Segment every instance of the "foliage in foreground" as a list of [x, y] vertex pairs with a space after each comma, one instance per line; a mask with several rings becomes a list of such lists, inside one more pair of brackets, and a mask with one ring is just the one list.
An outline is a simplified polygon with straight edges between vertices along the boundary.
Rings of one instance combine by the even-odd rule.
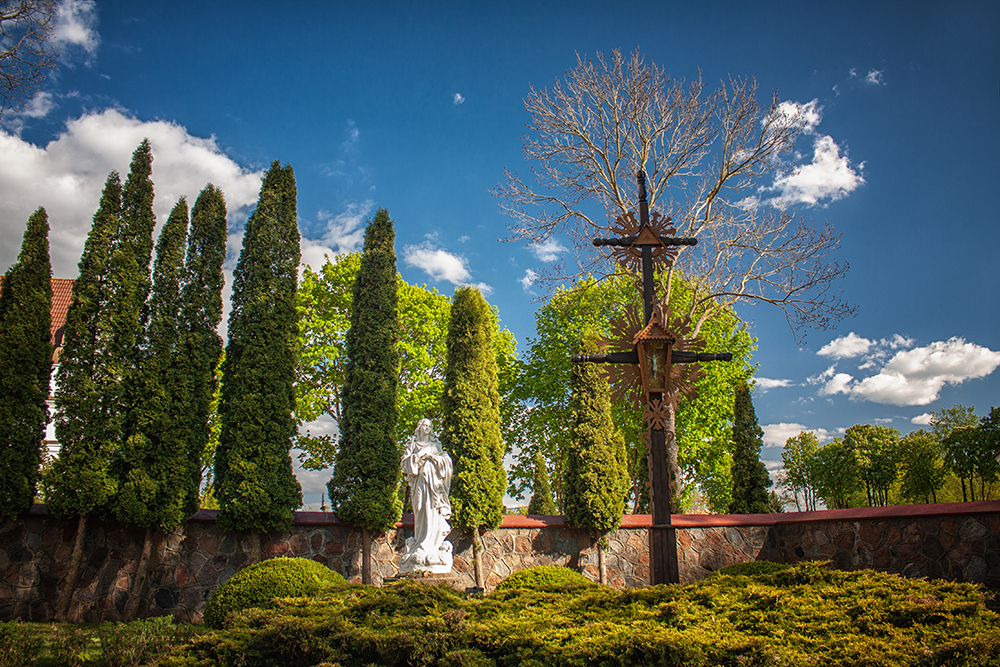
[[991, 665], [1000, 660], [1000, 618], [984, 608], [982, 593], [973, 585], [908, 579], [869, 571], [847, 572], [829, 570], [816, 563], [805, 563], [777, 571], [749, 576], [721, 574], [691, 585], [619, 590], [598, 586], [511, 588], [477, 600], [444, 587], [404, 582], [380, 588], [349, 586], [328, 589], [316, 597], [279, 600], [276, 610], [251, 609], [231, 617], [229, 628], [198, 637], [159, 664], [176, 667], [202, 665], [282, 665], [286, 667], [327, 664], [356, 665], [639, 665]]
[[277, 558], [263, 561], [239, 571], [216, 590], [205, 609], [203, 620], [208, 627], [219, 628], [229, 613], [253, 607], [268, 606], [272, 598], [312, 595], [327, 586], [345, 582], [344, 578], [338, 573], [317, 562], [302, 558]]

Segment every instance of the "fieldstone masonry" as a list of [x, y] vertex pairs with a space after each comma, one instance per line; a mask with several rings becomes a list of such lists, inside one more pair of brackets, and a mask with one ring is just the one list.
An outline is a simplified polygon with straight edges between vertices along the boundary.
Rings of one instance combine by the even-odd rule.
[[[681, 582], [694, 582], [729, 564], [759, 560], [793, 563], [805, 560], [828, 560], [841, 570], [869, 568], [912, 576], [975, 582], [1000, 590], [1000, 501], [906, 506], [767, 515], [675, 515]], [[213, 590], [249, 562], [250, 537], [248, 532], [222, 533], [215, 523], [216, 512], [203, 510], [172, 533], [156, 537], [142, 614], [148, 616], [172, 614], [178, 621], [198, 621]], [[0, 621], [16, 618], [43, 622], [52, 619], [58, 585], [66, 572], [78, 523], [48, 517], [44, 507], [37, 506], [14, 521], [0, 525]], [[508, 516], [500, 529], [484, 534], [486, 586], [490, 590], [513, 572], [534, 565], [558, 565], [576, 569], [595, 581], [599, 577], [596, 545], [587, 532], [564, 526], [561, 517]], [[71, 606], [72, 621], [120, 620], [130, 581], [137, 567], [144, 531], [107, 521], [90, 520], [81, 578]], [[297, 513], [292, 530], [267, 534], [262, 540], [262, 557], [298, 556], [315, 560], [359, 583], [361, 562], [360, 530], [324, 512]], [[607, 535], [605, 562], [610, 586], [639, 588], [649, 582], [648, 515], [624, 516], [621, 529]], [[373, 577], [377, 585], [398, 574], [399, 557], [412, 530], [412, 517], [405, 517], [400, 526], [375, 539]], [[471, 535], [453, 532], [449, 538], [455, 548], [454, 571], [460, 576], [459, 586], [473, 586]]]

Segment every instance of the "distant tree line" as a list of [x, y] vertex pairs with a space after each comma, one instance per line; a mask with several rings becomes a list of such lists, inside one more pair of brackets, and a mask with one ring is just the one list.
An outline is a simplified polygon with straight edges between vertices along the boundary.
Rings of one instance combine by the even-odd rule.
[[1000, 446], [1000, 408], [993, 407], [987, 416], [979, 418], [973, 409], [960, 404], [931, 413], [930, 430], [921, 429], [903, 436], [894, 428], [879, 425], [859, 424], [846, 429], [843, 437], [821, 445], [814, 432], [805, 431], [787, 440], [782, 456], [784, 464], [782, 484], [799, 510], [813, 511], [821, 503], [831, 509], [865, 506], [883, 506], [893, 504], [971, 501], [997, 498], [1000, 469], [996, 456]]

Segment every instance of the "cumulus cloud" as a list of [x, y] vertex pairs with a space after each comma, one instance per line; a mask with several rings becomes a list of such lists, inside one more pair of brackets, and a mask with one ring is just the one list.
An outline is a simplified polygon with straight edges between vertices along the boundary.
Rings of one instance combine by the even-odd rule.
[[883, 71], [873, 69], [869, 71], [864, 80], [867, 84], [874, 85], [879, 85], [883, 84]]
[[805, 104], [791, 101], [782, 102], [777, 108], [776, 113], [790, 120], [794, 119], [801, 123], [805, 133], [812, 134], [820, 123], [822, 119], [822, 108], [817, 98]]
[[453, 97], [453, 104], [457, 105], [461, 105], [465, 102], [465, 98], [459, 93], [455, 93]]
[[814, 141], [814, 149], [812, 163], [795, 167], [790, 173], [777, 176], [774, 185], [770, 190], [778, 193], [778, 196], [770, 200], [771, 204], [780, 206], [798, 204], [817, 205], [823, 200], [835, 201], [849, 194], [865, 182], [859, 171], [863, 168], [863, 164], [855, 172], [847, 156], [840, 156], [840, 149], [829, 135], [818, 135]]
[[764, 432], [762, 440], [764, 446], [769, 447], [784, 447], [788, 439], [797, 436], [804, 431], [810, 431], [814, 433], [821, 442], [827, 442], [833, 439], [834, 435], [826, 429], [818, 428], [810, 428], [801, 424], [795, 423], [776, 423], [763, 425], [761, 427]]
[[756, 377], [754, 380], [757, 388], [761, 389], [763, 391], [774, 388], [788, 387], [793, 385], [792, 381], [787, 379], [775, 379], [760, 377]]
[[101, 41], [96, 29], [98, 21], [96, 2], [92, 0], [64, 0], [59, 4], [54, 34], [54, 42], [61, 49], [64, 62], [81, 52], [90, 62], [96, 53]]
[[819, 356], [828, 356], [838, 359], [857, 357], [868, 352], [871, 347], [875, 344], [874, 341], [858, 336], [853, 332], [845, 336], [835, 339], [821, 348], [817, 353]]
[[25, 224], [31, 213], [40, 206], [47, 208], [50, 224], [50, 245], [54, 277], [76, 277], [78, 260], [107, 176], [116, 169], [124, 180], [134, 150], [145, 137], [150, 140], [153, 155], [154, 211], [159, 222], [163, 222], [178, 199], [187, 195], [190, 205], [207, 183], [212, 182], [224, 192], [231, 221], [244, 220], [258, 195], [262, 173], [245, 169], [225, 155], [213, 138], [192, 137], [183, 126], [166, 121], [141, 121], [119, 110], [110, 109], [88, 113], [67, 123], [65, 130], [45, 146], [37, 146], [7, 131], [0, 131], [0, 192], [6, 193], [0, 201], [0, 269], [16, 261]]
[[528, 291], [537, 278], [538, 274], [534, 271], [530, 269], [527, 269], [524, 276], [517, 281], [522, 285], [522, 288], [526, 291]]
[[929, 412], [918, 415], [914, 417], [910, 420], [911, 423], [917, 425], [930, 425], [933, 415]]
[[336, 216], [325, 210], [318, 211], [317, 217], [324, 227], [322, 234], [316, 239], [303, 237], [300, 244], [301, 250], [301, 266], [308, 266], [317, 269], [325, 263], [327, 257], [357, 251], [361, 248], [364, 238], [364, 223], [375, 204], [370, 199], [363, 202], [348, 204], [345, 210]]
[[556, 238], [549, 238], [545, 240], [531, 245], [528, 247], [534, 255], [541, 261], [546, 262], [552, 262], [558, 259], [561, 254], [568, 250]]
[[464, 258], [441, 249], [435, 248], [428, 242], [418, 245], [405, 246], [403, 250], [403, 257], [406, 264], [422, 270], [435, 280], [444, 280], [456, 285], [468, 283], [472, 278]]
[[[925, 346], [897, 351], [881, 368], [877, 374], [859, 380], [846, 373], [833, 373], [833, 366], [822, 375], [810, 378], [811, 382], [826, 381], [819, 393], [823, 395], [845, 394], [853, 399], [866, 400], [878, 403], [905, 406], [926, 405], [938, 399], [941, 390], [947, 385], [956, 385], [991, 374], [1000, 364], [1000, 353], [956, 337], [944, 341], [935, 342]], [[904, 338], [902, 343], [898, 340], [885, 341], [890, 345], [910, 343]], [[873, 365], [870, 361], [861, 368], [867, 368]]]

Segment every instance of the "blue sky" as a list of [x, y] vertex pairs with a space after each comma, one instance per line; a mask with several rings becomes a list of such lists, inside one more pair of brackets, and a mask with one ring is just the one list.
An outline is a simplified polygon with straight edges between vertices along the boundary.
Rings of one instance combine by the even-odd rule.
[[[503, 180], [504, 168], [527, 172], [520, 145], [528, 117], [522, 102], [530, 87], [549, 87], [584, 55], [636, 49], [677, 79], [701, 76], [712, 86], [729, 77], [756, 77], [763, 100], [770, 92], [810, 110], [814, 123], [797, 145], [799, 170], [791, 191], [805, 217], [834, 225], [844, 236], [837, 258], [852, 266], [838, 286], [859, 313], [832, 331], [814, 331], [797, 347], [780, 311], [766, 306], [740, 307], [759, 340], [757, 415], [767, 434], [763, 459], [780, 461], [780, 443], [804, 427], [831, 438], [855, 423], [886, 423], [906, 432], [925, 422], [927, 412], [963, 402], [984, 414], [1000, 400], [1000, 316], [996, 313], [1000, 280], [993, 261], [999, 240], [997, 158], [1000, 153], [1000, 5], [994, 2], [915, 3], [735, 3], [599, 2], [405, 3], [116, 2], [65, 0], [59, 36], [65, 47], [60, 64], [26, 113], [4, 117], [0, 126], [0, 269], [14, 262], [27, 216], [40, 204], [49, 210], [55, 276], [72, 277], [107, 172], [127, 170], [130, 153], [144, 136], [152, 140], [158, 218], [161, 223], [180, 195], [192, 200], [209, 180], [223, 188], [231, 208], [231, 270], [239, 250], [241, 227], [256, 199], [261, 171], [274, 159], [292, 164], [297, 175], [304, 261], [316, 264], [327, 253], [359, 248], [364, 219], [383, 206], [397, 222], [397, 253], [403, 278], [451, 293], [456, 284], [480, 284], [520, 343], [531, 335], [539, 288], [524, 279], [552, 259], [539, 249], [502, 241], [508, 223], [488, 190]], [[325, 474], [302, 478], [308, 503], [316, 504]], [[547, 253], [558, 257], [570, 243], [558, 238]]]

